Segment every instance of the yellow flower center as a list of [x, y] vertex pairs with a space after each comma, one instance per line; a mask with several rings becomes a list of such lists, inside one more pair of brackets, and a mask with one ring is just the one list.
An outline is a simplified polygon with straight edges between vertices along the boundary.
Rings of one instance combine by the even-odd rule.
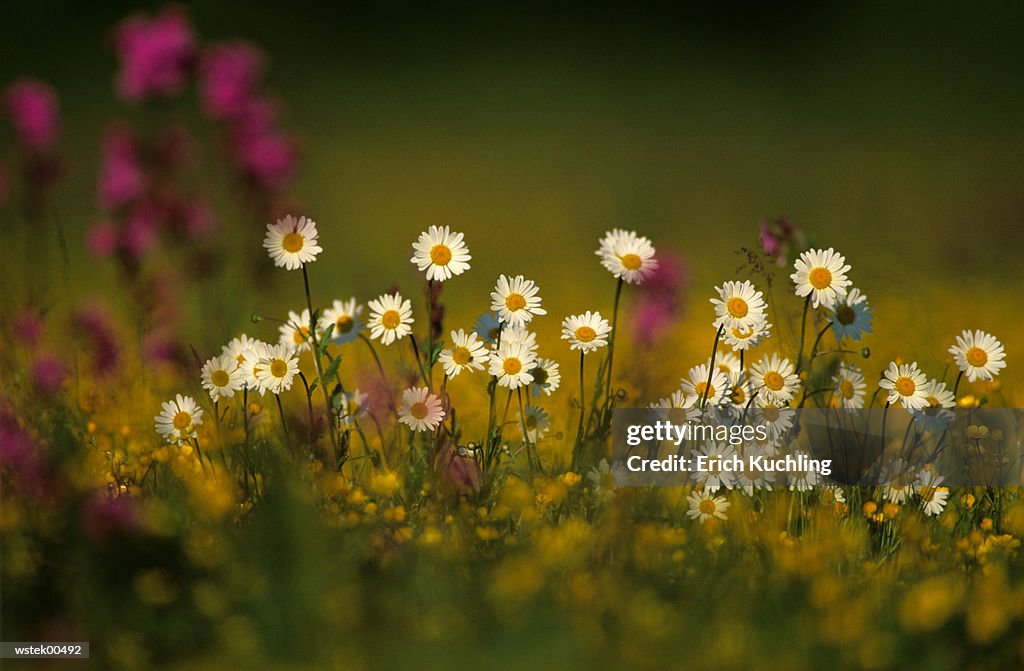
[[538, 385], [543, 387], [547, 382], [549, 376], [546, 370], [539, 366], [531, 371], [531, 373], [534, 379], [534, 384]]
[[936, 408], [939, 406], [939, 402], [937, 398], [933, 396], [926, 396], [926, 400], [928, 404], [931, 408]]
[[694, 388], [695, 394], [700, 397], [703, 397], [706, 389], [708, 390], [708, 397], [712, 399], [715, 395], [715, 389], [713, 385], [709, 386], [703, 381], [696, 384]]
[[772, 391], [779, 391], [784, 388], [785, 381], [782, 375], [776, 371], [769, 371], [764, 376], [764, 383], [765, 387]]
[[503, 364], [503, 369], [506, 374], [513, 375], [518, 374], [522, 368], [522, 363], [518, 358], [510, 357], [505, 360]]
[[244, 363], [246, 360], [244, 354], [240, 353], [236, 356], [236, 361], [240, 364]]
[[291, 232], [284, 235], [281, 242], [281, 245], [284, 250], [290, 253], [297, 253], [304, 247], [304, 240], [303, 236], [295, 232]]
[[535, 416], [531, 415], [527, 415], [525, 423], [527, 429], [532, 431], [537, 428], [537, 420]]
[[580, 326], [575, 331], [575, 336], [579, 342], [586, 343], [593, 341], [597, 335], [595, 330], [588, 326]]
[[778, 408], [773, 406], [766, 406], [762, 411], [762, 415], [764, 419], [768, 422], [773, 423], [779, 420], [780, 412]]
[[741, 405], [745, 403], [745, 391], [741, 385], [737, 385], [731, 389], [731, 400], [734, 405]]
[[521, 294], [515, 293], [511, 293], [506, 297], [505, 302], [507, 308], [511, 311], [515, 311], [520, 310], [526, 307], [526, 299]]
[[381, 323], [384, 328], [391, 330], [395, 329], [399, 326], [401, 319], [399, 312], [395, 310], [388, 310], [381, 315]]
[[730, 315], [735, 318], [743, 318], [748, 314], [749, 310], [747, 302], [743, 299], [739, 297], [731, 297], [727, 303], [727, 310]]
[[412, 405], [410, 409], [410, 413], [414, 418], [422, 420], [427, 417], [428, 413], [428, 408], [426, 404], [422, 402], [417, 402]]
[[343, 315], [338, 317], [335, 324], [335, 332], [340, 333], [347, 333], [351, 331], [354, 326], [354, 319], [348, 315]]
[[275, 359], [271, 362], [269, 370], [272, 376], [279, 378], [283, 378], [287, 374], [288, 366], [286, 362], [282, 359]]
[[173, 425], [177, 430], [182, 431], [188, 428], [192, 422], [191, 414], [185, 411], [179, 411], [174, 417], [172, 421]]
[[293, 333], [293, 340], [296, 345], [301, 345], [308, 339], [309, 333], [308, 327], [301, 327], [296, 329]]
[[451, 251], [445, 244], [438, 244], [433, 246], [430, 252], [430, 258], [433, 264], [443, 266], [448, 264], [452, 257]]
[[840, 392], [843, 397], [847, 399], [851, 399], [854, 397], [855, 391], [853, 383], [849, 380], [844, 379], [840, 383]]
[[699, 510], [702, 514], [709, 515], [713, 515], [715, 512], [717, 507], [715, 503], [712, 499], [702, 499], [699, 505]]
[[738, 340], [744, 340], [752, 337], [754, 333], [754, 329], [752, 328], [745, 330], [741, 328], [737, 327], [731, 327], [732, 336]]
[[228, 373], [222, 369], [218, 369], [211, 374], [211, 382], [214, 386], [221, 387], [228, 386], [230, 382], [230, 377]]
[[969, 364], [975, 367], [983, 367], [988, 361], [988, 355], [983, 349], [976, 347], [972, 347], [966, 352], [965, 357]]
[[899, 393], [904, 396], [908, 396], [914, 393], [916, 389], [916, 384], [911, 378], [903, 376], [897, 379], [894, 386]]
[[624, 268], [631, 271], [639, 269], [642, 265], [642, 259], [636, 254], [629, 253], [619, 257]]
[[826, 268], [822, 267], [818, 267], [813, 269], [809, 272], [808, 279], [813, 288], [820, 290], [827, 288], [831, 284], [832, 278], [832, 273]]
[[452, 353], [452, 361], [461, 366], [468, 364], [472, 360], [472, 355], [469, 349], [463, 346], [459, 346], [454, 349]]
[[851, 325], [855, 320], [856, 314], [851, 306], [843, 304], [836, 311], [836, 317], [841, 324], [845, 326]]

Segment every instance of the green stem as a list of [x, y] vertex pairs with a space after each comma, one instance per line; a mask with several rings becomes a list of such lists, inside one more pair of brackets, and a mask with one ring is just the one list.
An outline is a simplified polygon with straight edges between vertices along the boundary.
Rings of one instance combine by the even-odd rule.
[[421, 355], [414, 335], [410, 332], [409, 336], [414, 352], [414, 357], [423, 380], [428, 389], [431, 387], [430, 381], [426, 371], [424, 368]]
[[713, 374], [715, 370], [715, 364], [719, 342], [724, 329], [724, 324], [718, 328], [714, 342], [711, 358], [709, 366], [708, 377], [700, 405], [702, 409], [706, 404], [711, 385], [713, 378]]
[[286, 444], [290, 453], [292, 450], [292, 445], [285, 415], [279, 394], [274, 394], [279, 411], [281, 421], [286, 440]]
[[330, 449], [328, 455], [329, 463], [334, 467], [337, 462], [337, 439], [332, 414], [332, 408], [326, 380], [324, 379], [318, 340], [316, 334], [315, 316], [312, 305], [310, 287], [306, 265], [302, 263], [302, 268], [307, 306], [309, 314], [309, 333], [313, 346], [312, 354], [318, 376], [319, 384], [324, 398], [330, 444]]
[[583, 428], [585, 409], [585, 395], [584, 366], [585, 350], [581, 349], [580, 356], [580, 416], [573, 454], [572, 465], [575, 468], [578, 459], [583, 437]]
[[607, 371], [606, 394], [606, 403], [610, 403], [612, 396], [612, 375], [613, 366], [615, 341], [617, 332], [617, 323], [619, 308], [620, 297], [624, 283], [624, 279], [620, 278], [617, 283], [613, 307], [612, 331], [609, 337]]
[[804, 345], [806, 329], [806, 322], [811, 299], [810, 293], [805, 299], [801, 323], [800, 344], [795, 372], [798, 374], [802, 370]]

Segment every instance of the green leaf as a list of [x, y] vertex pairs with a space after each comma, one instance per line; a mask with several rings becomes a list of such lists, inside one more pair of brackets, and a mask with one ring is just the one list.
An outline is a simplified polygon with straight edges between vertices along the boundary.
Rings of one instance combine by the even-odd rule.
[[337, 355], [330, 363], [326, 370], [324, 370], [324, 379], [335, 377], [339, 368], [342, 359], [342, 355]]
[[430, 367], [437, 363], [441, 351], [443, 351], [445, 344], [443, 340], [442, 342], [435, 344], [434, 348], [430, 355]]
[[330, 342], [331, 337], [335, 325], [333, 323], [328, 325], [321, 336], [320, 335], [321, 340], [319, 344], [319, 356], [323, 357]]

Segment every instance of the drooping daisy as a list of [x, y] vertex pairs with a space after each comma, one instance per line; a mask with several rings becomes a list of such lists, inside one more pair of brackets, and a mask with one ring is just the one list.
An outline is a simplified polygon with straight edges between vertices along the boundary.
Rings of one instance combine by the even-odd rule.
[[201, 369], [201, 379], [202, 385], [209, 393], [212, 400], [216, 401], [222, 398], [232, 398], [235, 392], [243, 387], [244, 383], [243, 373], [237, 360], [229, 354], [222, 354], [208, 360]]
[[795, 372], [793, 364], [786, 358], [781, 358], [776, 354], [764, 357], [751, 367], [751, 383], [761, 396], [767, 400], [779, 403], [786, 403], [791, 400], [800, 386], [800, 378]]
[[918, 481], [915, 487], [915, 491], [921, 501], [921, 508], [927, 516], [936, 516], [942, 513], [948, 499], [949, 491], [947, 487], [940, 486], [943, 480], [942, 476], [931, 470], [926, 470], [919, 474]]
[[425, 270], [427, 280], [444, 281], [461, 274], [470, 268], [469, 262], [471, 258], [468, 248], [463, 239], [463, 233], [450, 231], [448, 226], [439, 227], [432, 224], [427, 231], [421, 233], [417, 241], [412, 245], [414, 253], [410, 261], [421, 271]]
[[734, 281], [727, 281], [720, 287], [715, 287], [720, 297], [709, 300], [715, 306], [716, 318], [714, 322], [715, 329], [723, 327], [727, 329], [735, 327], [743, 331], [756, 327], [765, 319], [765, 310], [766, 306], [762, 292], [756, 290], [753, 284], [749, 281], [740, 282]]
[[898, 365], [892, 361], [878, 385], [888, 391], [887, 403], [892, 404], [899, 403], [906, 409], [919, 409], [928, 405], [924, 391], [927, 379], [924, 373], [918, 369], [916, 362]]
[[634, 232], [615, 229], [606, 233], [599, 243], [599, 248], [595, 252], [600, 258], [602, 265], [616, 277], [630, 284], [641, 284], [658, 266], [658, 261], [654, 257], [655, 249], [648, 238], [639, 236]]
[[431, 392], [425, 387], [407, 388], [403, 391], [399, 413], [399, 421], [407, 425], [414, 431], [432, 431], [439, 425], [445, 415], [440, 398]]
[[242, 373], [244, 386], [251, 392], [258, 392], [261, 396], [264, 392], [258, 378], [259, 362], [262, 358], [269, 356], [272, 347], [268, 344], [262, 341], [251, 339], [249, 342], [249, 347], [239, 355], [240, 361], [239, 368]]
[[515, 389], [532, 383], [533, 379], [532, 371], [536, 366], [536, 355], [525, 345], [520, 343], [516, 344], [502, 342], [497, 349], [491, 353], [489, 361], [489, 371], [490, 375], [496, 376], [499, 385], [511, 389]]
[[724, 443], [710, 442], [698, 451], [696, 458], [704, 457], [703, 464], [704, 468], [695, 473], [697, 482], [710, 493], [714, 493], [722, 488], [731, 489], [735, 481], [733, 472], [723, 468], [723, 464], [735, 458], [736, 452], [734, 447]]
[[534, 395], [538, 396], [542, 393], [550, 396], [560, 386], [561, 378], [559, 364], [554, 360], [538, 357], [535, 366], [531, 372], [533, 379], [531, 386]]
[[569, 341], [571, 350], [579, 349], [582, 353], [586, 354], [608, 345], [607, 335], [612, 331], [608, 321], [601, 316], [599, 312], [588, 312], [582, 314], [570, 316], [564, 319], [562, 323], [562, 339]]
[[457, 331], [451, 331], [452, 346], [442, 351], [439, 356], [438, 360], [442, 365], [446, 375], [450, 378], [455, 378], [462, 370], [470, 371], [483, 369], [488, 356], [485, 344], [479, 339], [476, 333], [471, 332], [467, 334], [461, 329]]
[[718, 405], [729, 391], [728, 378], [722, 371], [716, 368], [710, 376], [710, 386], [708, 385], [709, 375], [709, 368], [707, 364], [702, 364], [691, 368], [688, 372], [688, 377], [681, 380], [681, 390], [686, 396], [688, 405], [701, 406], [706, 391], [707, 395], [706, 404], [711, 405]]
[[197, 436], [196, 428], [202, 424], [203, 411], [196, 403], [192, 397], [177, 394], [174, 400], [165, 402], [161, 406], [162, 410], [154, 419], [156, 432], [164, 438], [169, 443], [181, 443]]
[[516, 344], [523, 344], [532, 351], [536, 352], [537, 348], [536, 338], [536, 334], [523, 327], [507, 327], [501, 331], [500, 341], [503, 343]]
[[275, 394], [279, 394], [290, 389], [295, 375], [299, 372], [297, 352], [283, 343], [269, 348], [265, 355], [260, 358], [255, 367], [254, 373], [262, 392], [269, 392]]
[[936, 432], [941, 431], [951, 424], [955, 417], [951, 408], [955, 407], [955, 399], [952, 391], [948, 390], [945, 383], [937, 380], [930, 380], [925, 386], [924, 390], [926, 406], [919, 410], [914, 410], [914, 422], [923, 431], [931, 431]]
[[765, 339], [769, 337], [772, 326], [766, 319], [762, 319], [759, 323], [749, 328], [745, 328], [734, 326], [728, 327], [723, 331], [722, 340], [734, 351], [745, 351], [755, 346]]
[[1005, 353], [1003, 345], [992, 335], [980, 330], [971, 331], [965, 330], [956, 339], [956, 345], [947, 350], [954, 356], [954, 361], [970, 382], [974, 382], [978, 380], [991, 380], [998, 375], [1000, 370], [1006, 366], [1004, 359]]
[[863, 335], [872, 333], [873, 312], [864, 295], [856, 288], [852, 288], [845, 297], [837, 301], [833, 307], [833, 313], [829, 318], [837, 339], [848, 338], [854, 340], [860, 340]]
[[297, 218], [291, 215], [287, 215], [275, 224], [268, 224], [266, 237], [263, 244], [276, 266], [293, 270], [301, 268], [303, 264], [313, 262], [322, 249], [318, 244], [318, 234], [315, 222], [305, 216]]
[[501, 331], [501, 324], [496, 315], [492, 312], [488, 312], [479, 316], [474, 324], [474, 331], [487, 345], [492, 345], [496, 342]]
[[244, 360], [244, 352], [253, 347], [253, 343], [262, 342], [255, 339], [250, 338], [247, 334], [243, 334], [231, 340], [232, 341], [222, 347], [222, 354], [230, 356], [236, 360], [240, 365]]
[[357, 419], [363, 416], [367, 413], [368, 394], [362, 393], [358, 388], [350, 392], [341, 395], [341, 403], [338, 410], [339, 418], [339, 422], [344, 426], [350, 426], [354, 424]]
[[492, 304], [491, 309], [496, 312], [501, 322], [508, 326], [524, 326], [532, 320], [534, 316], [548, 314], [541, 306], [541, 299], [538, 295], [539, 289], [533, 281], [525, 279], [521, 274], [511, 278], [507, 277], [503, 274], [499, 276], [495, 288], [491, 293]]
[[[732, 382], [734, 377], [740, 374], [742, 370], [739, 357], [730, 352], [718, 352], [715, 358], [715, 366], [724, 373]], [[707, 362], [710, 363], [710, 357]]]
[[726, 520], [727, 516], [725, 512], [732, 504], [723, 496], [713, 496], [710, 492], [693, 490], [687, 498], [689, 507], [687, 513], [692, 520], [699, 520], [702, 524], [714, 518]]
[[833, 378], [833, 397], [840, 407], [848, 409], [856, 409], [863, 408], [866, 389], [864, 375], [860, 369], [844, 362], [840, 366], [836, 374]]
[[365, 326], [360, 319], [363, 308], [354, 297], [346, 301], [334, 300], [331, 307], [323, 311], [319, 326], [322, 331], [333, 324], [331, 332], [331, 341], [337, 344], [346, 344], [354, 341]]
[[303, 309], [301, 313], [289, 311], [287, 322], [279, 326], [279, 344], [284, 345], [296, 352], [309, 351], [312, 345], [312, 340], [310, 332], [310, 314], [308, 309]]
[[368, 306], [370, 310], [369, 326], [371, 333], [371, 338], [378, 339], [385, 345], [389, 345], [411, 333], [411, 324], [415, 321], [412, 315], [411, 302], [407, 299], [403, 299], [399, 293], [381, 295], [378, 299], [368, 301]]
[[547, 433], [551, 423], [548, 413], [542, 408], [532, 405], [526, 405], [524, 409], [525, 425], [520, 418], [520, 429], [526, 434], [528, 439], [531, 443], [535, 443]]
[[796, 287], [796, 295], [802, 297], [811, 296], [811, 302], [814, 308], [821, 306], [831, 308], [846, 295], [850, 282], [845, 275], [851, 268], [845, 264], [845, 258], [830, 247], [828, 250], [813, 249], [803, 252], [795, 262], [795, 272], [790, 276]]

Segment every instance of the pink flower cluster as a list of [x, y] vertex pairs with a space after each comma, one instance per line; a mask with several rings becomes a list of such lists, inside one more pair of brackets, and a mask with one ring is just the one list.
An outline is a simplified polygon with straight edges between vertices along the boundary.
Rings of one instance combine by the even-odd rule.
[[[31, 78], [22, 78], [11, 84], [2, 95], [2, 112], [11, 119], [16, 144], [21, 151], [21, 175], [27, 190], [28, 201], [38, 211], [42, 197], [46, 190], [58, 182], [63, 172], [62, 162], [56, 153], [56, 146], [61, 130], [58, 97], [52, 86], [39, 80]], [[0, 166], [0, 204], [5, 200], [9, 187], [9, 176]]]
[[171, 6], [152, 18], [142, 15], [129, 16], [116, 26], [113, 36], [114, 49], [120, 61], [120, 69], [116, 78], [116, 85], [119, 95], [127, 101], [136, 102], [163, 96], [174, 96], [184, 89], [194, 64], [197, 49], [188, 19], [183, 10]]
[[779, 266], [785, 266], [792, 262], [795, 255], [790, 259], [791, 251], [805, 249], [806, 243], [803, 233], [786, 219], [781, 217], [771, 221], [762, 220], [758, 222], [760, 243], [764, 253]]
[[631, 325], [634, 338], [643, 345], [650, 346], [677, 320], [681, 318], [684, 294], [689, 281], [684, 260], [677, 255], [659, 249], [658, 257], [659, 265], [643, 284], [639, 287], [639, 294], [632, 314]]

